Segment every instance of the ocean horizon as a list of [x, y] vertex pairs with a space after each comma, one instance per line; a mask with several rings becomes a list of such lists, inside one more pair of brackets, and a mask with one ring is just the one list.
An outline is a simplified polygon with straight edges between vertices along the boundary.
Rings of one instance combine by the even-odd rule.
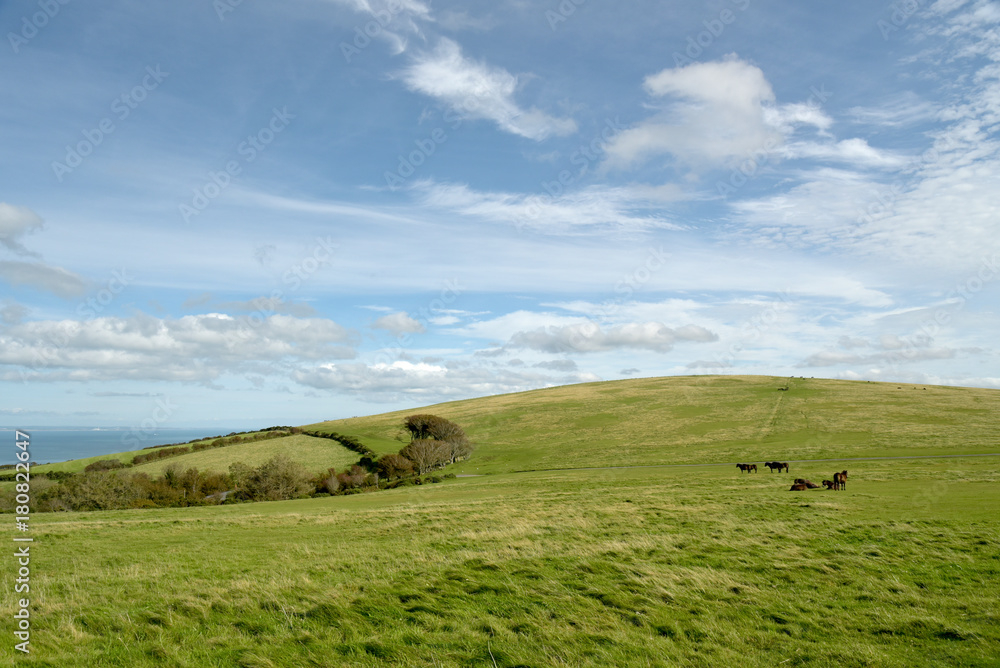
[[[142, 449], [154, 446], [185, 442], [227, 434], [241, 429], [221, 430], [217, 427], [197, 428], [161, 428], [149, 433], [127, 428], [66, 428], [50, 427], [34, 429], [21, 427], [20, 432], [29, 434], [31, 461], [36, 464], [56, 463], [70, 460]], [[2, 427], [0, 431], [0, 443], [7, 443], [9, 447], [0, 447], [0, 464], [12, 464], [16, 463], [15, 428]]]

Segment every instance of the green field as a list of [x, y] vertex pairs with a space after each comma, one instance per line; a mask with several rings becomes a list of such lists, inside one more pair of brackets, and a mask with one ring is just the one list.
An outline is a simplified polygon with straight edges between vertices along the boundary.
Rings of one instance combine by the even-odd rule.
[[[1000, 666], [1000, 456], [797, 463], [789, 474], [743, 474], [731, 465], [513, 472], [522, 468], [747, 461], [996, 451], [1000, 391], [797, 380], [781, 393], [782, 379], [728, 378], [658, 379], [559, 388], [420, 409], [454, 420], [467, 429], [479, 448], [463, 467], [493, 474], [354, 496], [211, 507], [33, 515], [31, 575], [32, 653], [17, 664], [53, 666]], [[398, 414], [322, 424], [329, 430], [353, 434], [381, 453], [397, 449]], [[846, 467], [851, 473], [846, 491], [787, 492], [792, 477], [821, 480]], [[2, 597], [3, 614], [11, 620], [16, 598], [9, 583]], [[10, 635], [0, 655], [15, 656]]]
[[341, 470], [350, 466], [358, 461], [360, 455], [345, 448], [337, 442], [329, 439], [311, 437], [299, 434], [285, 437], [210, 449], [155, 461], [133, 467], [131, 471], [160, 475], [166, 467], [173, 465], [180, 466], [182, 470], [193, 467], [203, 471], [213, 470], [225, 472], [231, 462], [239, 461], [251, 466], [259, 466], [278, 453], [283, 453], [304, 466], [311, 472], [321, 473], [332, 467]]
[[[782, 460], [836, 457], [892, 456], [1000, 452], [1000, 391], [934, 386], [748, 376], [693, 376], [633, 380], [575, 385], [443, 404], [422, 409], [460, 424], [478, 446], [475, 456], [454, 470], [461, 473], [492, 473], [573, 467]], [[354, 435], [381, 454], [398, 450], [404, 437], [400, 422], [413, 410], [314, 424], [308, 428]]]

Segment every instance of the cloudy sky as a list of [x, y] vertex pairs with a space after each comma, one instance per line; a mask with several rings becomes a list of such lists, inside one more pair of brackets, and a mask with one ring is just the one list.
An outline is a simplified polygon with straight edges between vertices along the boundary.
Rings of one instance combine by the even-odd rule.
[[636, 1], [263, 0], [131, 1], [14, 0], [0, 4], [0, 147], [0, 424], [213, 426], [243, 428], [306, 422], [568, 383], [663, 375], [768, 374], [1000, 387], [1000, 288], [1000, 3], [980, 0], [853, 0], [809, 6], [788, 0]]

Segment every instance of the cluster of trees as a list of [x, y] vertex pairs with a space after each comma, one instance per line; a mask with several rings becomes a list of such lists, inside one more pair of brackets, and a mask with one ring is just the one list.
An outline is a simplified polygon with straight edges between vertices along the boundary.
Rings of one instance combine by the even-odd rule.
[[[32, 476], [32, 507], [38, 511], [73, 510], [77, 511], [206, 505], [244, 501], [265, 501], [301, 498], [323, 494], [349, 494], [410, 484], [420, 484], [425, 473], [470, 456], [473, 447], [459, 425], [434, 415], [412, 415], [403, 424], [413, 437], [399, 452], [379, 456], [355, 438], [334, 433], [294, 432], [332, 439], [363, 455], [357, 463], [340, 472], [331, 467], [319, 475], [310, 474], [304, 467], [281, 454], [256, 467], [240, 462], [232, 463], [227, 473], [201, 472], [196, 468], [183, 469], [179, 464], [171, 464], [158, 476], [127, 471], [132, 465], [189, 452], [190, 448], [173, 446], [156, 448], [125, 463], [115, 459], [98, 460], [88, 465], [83, 472]], [[288, 435], [292, 428], [273, 428], [267, 431], [221, 437], [205, 447], [215, 447]], [[12, 509], [13, 498], [7, 499], [4, 494], [0, 499], [0, 510]], [[441, 477], [431, 476], [426, 481], [441, 482]]]
[[75, 510], [80, 511], [164, 507], [178, 507], [219, 504], [225, 502], [279, 500], [306, 497], [316, 492], [313, 477], [304, 467], [281, 454], [256, 467], [240, 463], [231, 464], [228, 473], [202, 472], [193, 467], [185, 470], [177, 464], [170, 464], [160, 476], [125, 471], [117, 460], [102, 460], [89, 465], [85, 471], [57, 481], [38, 476], [32, 479], [32, 500], [35, 511]]
[[411, 442], [399, 451], [400, 456], [410, 461], [418, 474], [422, 475], [428, 471], [466, 459], [471, 455], [472, 445], [463, 429], [453, 422], [437, 416], [426, 414], [409, 415], [404, 422], [404, 426], [411, 435]]

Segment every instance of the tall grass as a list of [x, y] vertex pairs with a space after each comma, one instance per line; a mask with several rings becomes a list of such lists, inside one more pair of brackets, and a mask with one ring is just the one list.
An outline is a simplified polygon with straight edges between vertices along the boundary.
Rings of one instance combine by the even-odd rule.
[[[24, 665], [95, 666], [434, 666], [859, 665], [895, 666], [995, 665], [1000, 638], [996, 601], [1000, 595], [1000, 479], [995, 462], [973, 459], [874, 462], [852, 472], [848, 491], [787, 493], [789, 475], [747, 477], [721, 467], [499, 475], [364, 496], [207, 508], [37, 516], [32, 566], [34, 651]], [[3, 614], [13, 614], [13, 596], [4, 592]], [[801, 473], [817, 479], [826, 472], [819, 466]]]

